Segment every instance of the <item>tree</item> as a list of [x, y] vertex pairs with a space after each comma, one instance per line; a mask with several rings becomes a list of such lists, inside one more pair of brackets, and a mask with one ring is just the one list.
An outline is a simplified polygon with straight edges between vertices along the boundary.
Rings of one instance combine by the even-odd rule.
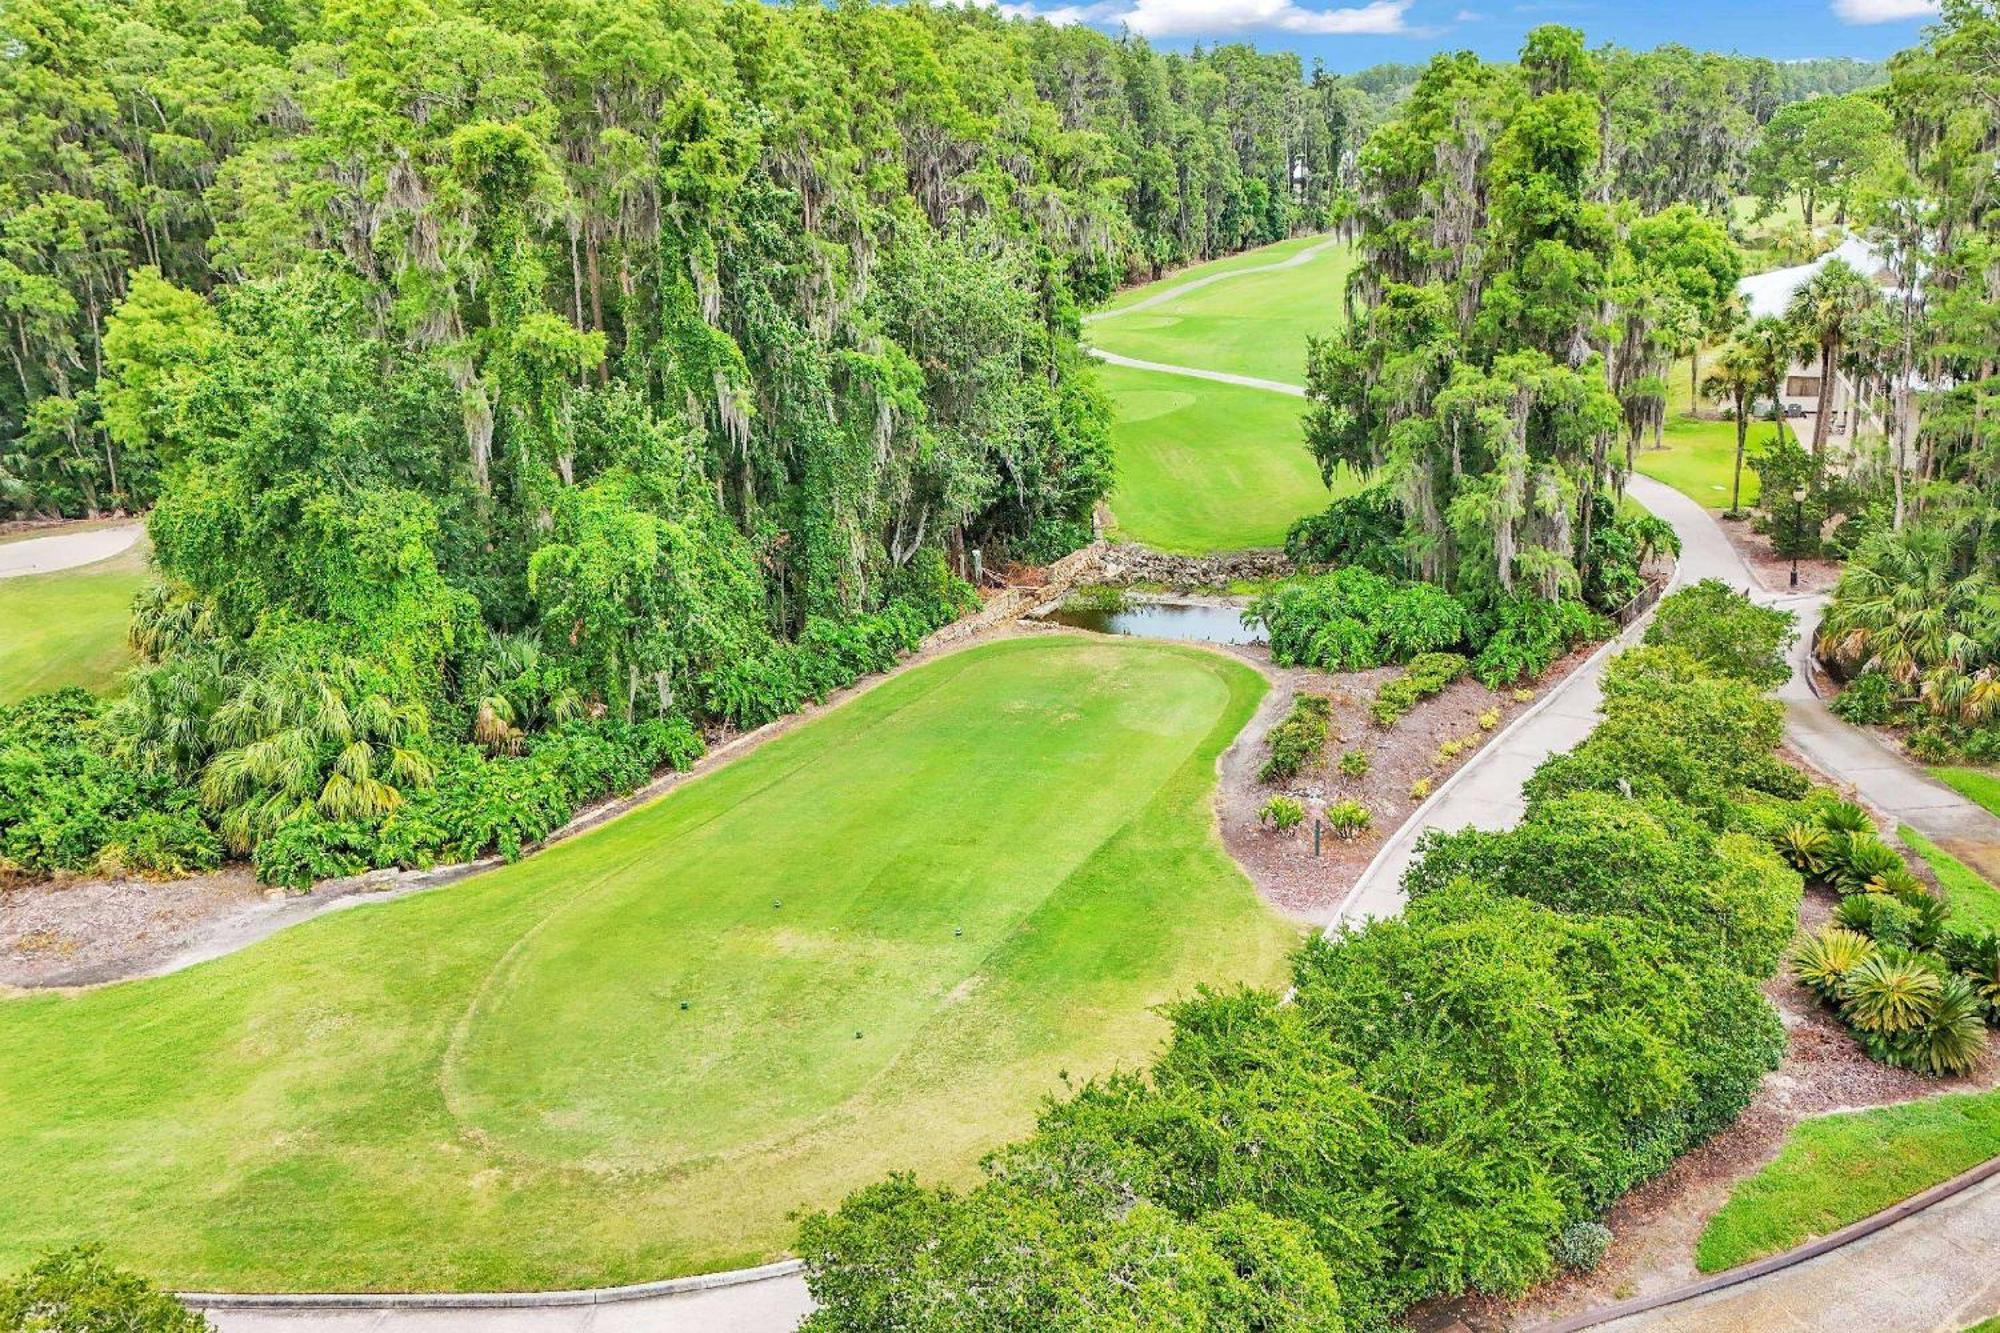
[[1727, 399], [1731, 404], [1736, 436], [1731, 501], [1729, 516], [1741, 516], [1741, 477], [1752, 402], [1765, 391], [1768, 380], [1756, 349], [1740, 341], [1732, 341], [1719, 353], [1702, 385], [1702, 393], [1710, 398]]
[[1801, 339], [1810, 340], [1819, 350], [1820, 390], [1810, 448], [1816, 469], [1824, 467], [1823, 448], [1835, 399], [1840, 354], [1855, 319], [1876, 300], [1878, 294], [1871, 282], [1842, 259], [1831, 258], [1793, 294], [1784, 317]]

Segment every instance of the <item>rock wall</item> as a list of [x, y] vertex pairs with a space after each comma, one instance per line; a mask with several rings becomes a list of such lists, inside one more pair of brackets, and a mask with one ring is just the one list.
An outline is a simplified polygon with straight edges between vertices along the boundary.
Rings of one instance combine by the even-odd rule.
[[1134, 544], [1106, 544], [1098, 562], [1099, 572], [1097, 581], [1122, 586], [1143, 582], [1163, 584], [1174, 590], [1191, 591], [1221, 587], [1237, 580], [1255, 580], [1281, 577], [1296, 572], [1296, 565], [1280, 550], [1251, 550], [1199, 556], [1173, 555]]

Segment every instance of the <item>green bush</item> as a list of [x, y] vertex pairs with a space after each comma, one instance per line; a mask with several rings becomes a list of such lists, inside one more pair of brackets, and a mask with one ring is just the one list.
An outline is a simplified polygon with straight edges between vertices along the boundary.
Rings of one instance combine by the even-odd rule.
[[1762, 689], [1774, 688], [1789, 679], [1791, 673], [1786, 654], [1796, 639], [1796, 617], [1789, 612], [1761, 606], [1717, 579], [1705, 579], [1662, 599], [1644, 636], [1645, 644], [1682, 648], [1714, 672], [1746, 681]]
[[1857, 725], [1886, 725], [1893, 721], [1898, 713], [1896, 691], [1888, 676], [1880, 671], [1865, 671], [1848, 683], [1830, 703], [1830, 709], [1845, 721]]
[[1267, 783], [1288, 780], [1319, 758], [1328, 737], [1331, 700], [1325, 696], [1302, 693], [1295, 698], [1287, 718], [1273, 729], [1268, 739], [1270, 753], [1259, 774], [1260, 781]]
[[1290, 832], [1302, 824], [1305, 818], [1305, 808], [1298, 800], [1282, 795], [1270, 797], [1258, 810], [1259, 822], [1280, 833]]
[[1436, 695], [1465, 673], [1468, 660], [1457, 653], [1423, 653], [1412, 660], [1404, 671], [1381, 686], [1371, 707], [1371, 716], [1381, 726], [1391, 726], [1410, 711], [1423, 699]]
[[182, 1306], [171, 1294], [161, 1292], [143, 1279], [111, 1265], [104, 1257], [101, 1246], [84, 1246], [50, 1253], [0, 1285], [0, 1329], [10, 1333], [207, 1333], [211, 1326], [202, 1314]]
[[1579, 1221], [1566, 1226], [1558, 1234], [1551, 1255], [1560, 1268], [1578, 1272], [1589, 1272], [1595, 1270], [1601, 1262], [1613, 1239], [1613, 1234], [1608, 1227], [1597, 1221]]
[[1350, 840], [1367, 831], [1372, 824], [1372, 814], [1366, 806], [1352, 800], [1343, 800], [1326, 806], [1323, 813], [1327, 827], [1335, 836], [1344, 840]]
[[1573, 600], [1551, 601], [1523, 593], [1500, 602], [1493, 616], [1493, 624], [1473, 662], [1472, 671], [1487, 687], [1496, 689], [1519, 680], [1539, 678], [1563, 654], [1580, 643], [1608, 636], [1609, 624], [1583, 603]]
[[1275, 662], [1286, 666], [1308, 666], [1330, 671], [1363, 670], [1461, 646], [1474, 629], [1474, 622], [1458, 599], [1431, 584], [1399, 581], [1358, 567], [1345, 567], [1332, 573], [1288, 579], [1249, 605], [1244, 617], [1265, 627]]
[[1354, 778], [1365, 776], [1371, 767], [1370, 756], [1364, 751], [1355, 749], [1343, 752], [1338, 763], [1338, 770], [1343, 776]]

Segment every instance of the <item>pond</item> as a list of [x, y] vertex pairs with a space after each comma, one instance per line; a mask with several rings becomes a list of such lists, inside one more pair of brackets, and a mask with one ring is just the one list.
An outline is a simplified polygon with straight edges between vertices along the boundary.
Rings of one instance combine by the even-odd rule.
[[1237, 645], [1260, 644], [1266, 641], [1262, 627], [1246, 625], [1240, 607], [1197, 603], [1138, 601], [1116, 611], [1060, 607], [1044, 617], [1050, 622], [1101, 633], [1165, 639], [1191, 640]]

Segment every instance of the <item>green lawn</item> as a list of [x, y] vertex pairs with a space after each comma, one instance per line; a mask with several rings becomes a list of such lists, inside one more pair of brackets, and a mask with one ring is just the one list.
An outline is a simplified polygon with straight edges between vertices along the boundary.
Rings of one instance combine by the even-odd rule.
[[1697, 1266], [1705, 1273], [1725, 1270], [1833, 1232], [1965, 1171], [2000, 1152], [2000, 1092], [1943, 1096], [1865, 1112], [1832, 1114], [1807, 1120], [1795, 1128], [1773, 1163], [1737, 1185], [1723, 1208], [1710, 1221], [1696, 1245]]
[[1965, 767], [1938, 767], [1930, 769], [1931, 775], [1995, 815], [2000, 817], [2000, 774], [1992, 771]]
[[[1653, 449], [1647, 436], [1636, 454], [1637, 471], [1673, 487], [1708, 508], [1726, 509], [1731, 501], [1736, 444], [1735, 423], [1728, 421], [1708, 421], [1676, 416], [1667, 421], [1663, 434], [1665, 448]], [[1767, 421], [1753, 423], [1748, 433], [1742, 477], [1742, 503], [1746, 508], [1754, 503], [1759, 493], [1757, 475], [1748, 462], [1775, 436], [1775, 427]]]
[[1909, 826], [1901, 826], [1898, 830], [1899, 839], [1928, 863], [1945, 893], [1955, 923], [1979, 928], [1988, 927], [2000, 928], [2000, 889], [1989, 883], [1974, 870]]
[[1324, 240], [1324, 235], [1305, 234], [1220, 259], [1189, 266], [1166, 274], [1156, 281], [1126, 288], [1114, 294], [1104, 305], [1104, 311], [1119, 310], [1146, 299], [1164, 289], [1195, 279], [1281, 261]]
[[1305, 447], [1300, 422], [1304, 402], [1281, 393], [1106, 365], [1099, 372], [1116, 405], [1112, 432], [1118, 480], [1110, 499], [1116, 537], [1173, 552], [1195, 553], [1282, 545], [1286, 529], [1299, 517], [1322, 510], [1333, 496], [1355, 489], [1345, 475], [1332, 493], [1320, 482], [1317, 464]]
[[125, 637], [132, 596], [150, 580], [142, 542], [139, 547], [98, 563], [58, 572], [0, 579], [0, 623], [7, 631], [0, 635], [0, 704], [11, 703], [31, 693], [69, 685], [105, 689], [131, 660]]
[[101, 1237], [120, 1261], [183, 1289], [533, 1288], [622, 1282], [760, 1261], [788, 1245], [791, 1213], [907, 1167], [935, 1180], [968, 1177], [979, 1154], [1021, 1133], [1065, 1072], [1079, 1078], [1143, 1056], [1164, 1029], [1149, 1007], [1202, 981], [1274, 981], [1296, 930], [1263, 907], [1216, 837], [1209, 803], [1217, 757], [1251, 715], [1266, 686], [1246, 665], [1190, 647], [1042, 636], [984, 645], [912, 670], [606, 827], [457, 886], [329, 914], [235, 954], [176, 975], [89, 992], [0, 1000], [0, 1273], [51, 1246]]
[[[1145, 360], [1211, 369], [1298, 384], [1305, 382], [1307, 337], [1329, 333], [1343, 323], [1342, 293], [1356, 259], [1351, 246], [1331, 247], [1299, 267], [1242, 276], [1208, 286], [1140, 312], [1108, 315], [1089, 324], [1087, 339], [1105, 350]], [[1167, 286], [1222, 269], [1206, 265], [1161, 284]], [[1267, 249], [1259, 263], [1284, 257]], [[1137, 289], [1133, 298], [1142, 298], [1148, 289]]]

